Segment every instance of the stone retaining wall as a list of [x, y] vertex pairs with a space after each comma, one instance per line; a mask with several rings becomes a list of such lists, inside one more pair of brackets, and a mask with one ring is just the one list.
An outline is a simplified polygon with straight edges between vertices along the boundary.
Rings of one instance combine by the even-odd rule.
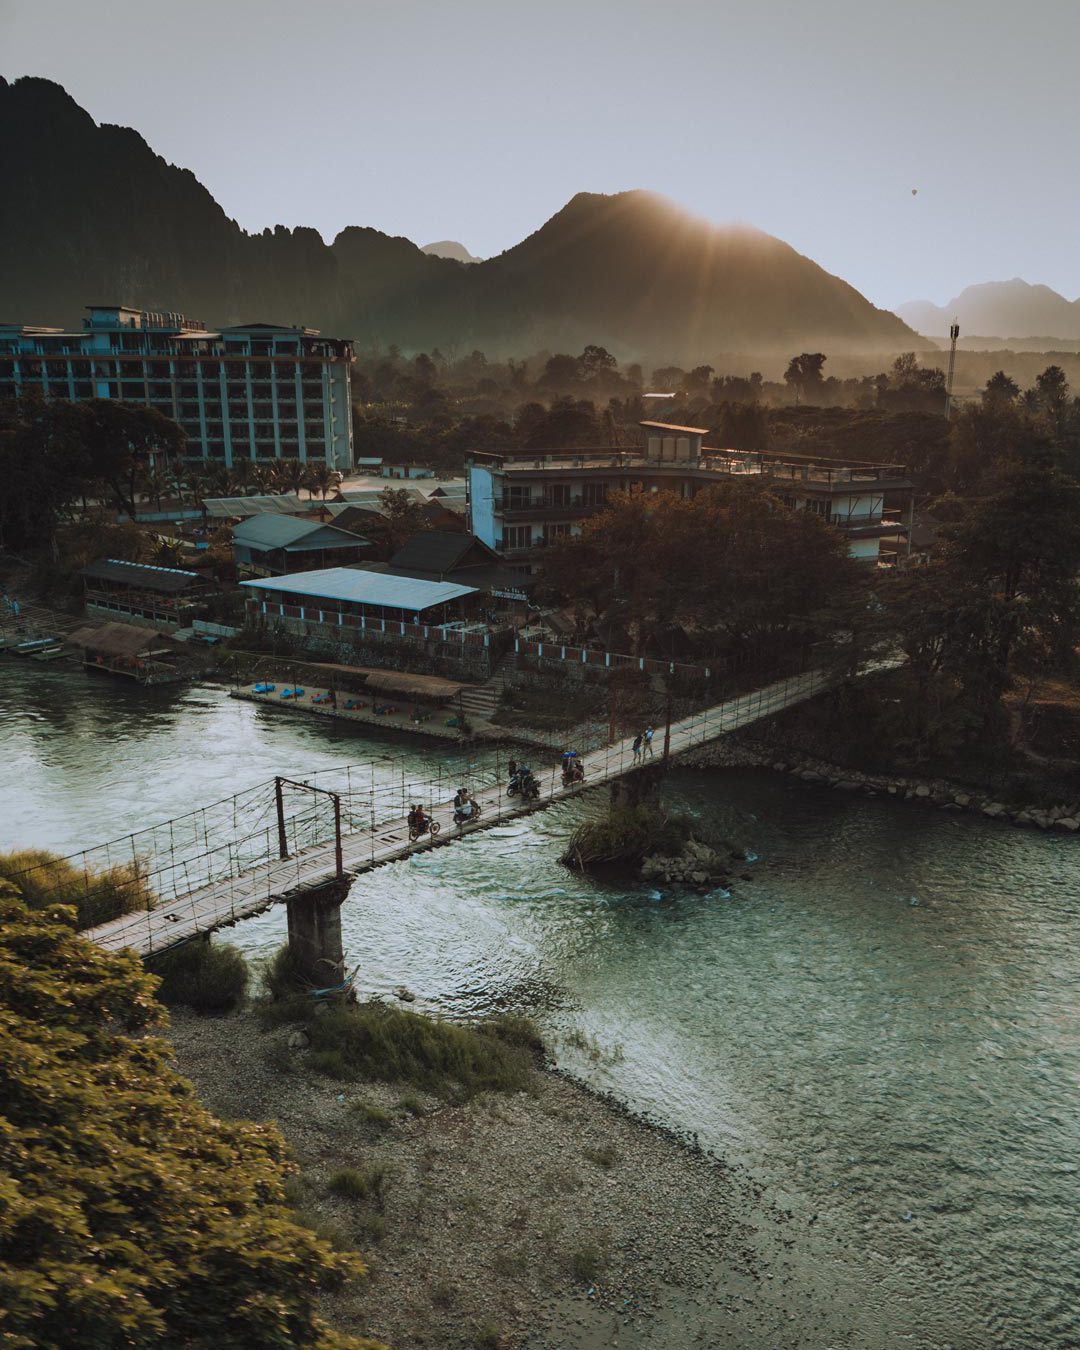
[[1080, 832], [1080, 800], [1062, 801], [1050, 806], [1033, 804], [1019, 805], [1002, 802], [991, 794], [939, 779], [900, 774], [868, 773], [841, 766], [790, 750], [784, 755], [764, 741], [729, 736], [679, 758], [680, 765], [697, 768], [740, 767], [768, 768], [811, 784], [871, 796], [886, 795], [952, 812], [965, 812], [1020, 825], [1069, 833]]

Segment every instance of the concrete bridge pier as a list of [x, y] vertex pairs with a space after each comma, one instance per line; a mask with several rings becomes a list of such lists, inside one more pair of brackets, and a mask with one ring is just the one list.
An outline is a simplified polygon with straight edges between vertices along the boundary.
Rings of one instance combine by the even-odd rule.
[[288, 942], [298, 973], [314, 988], [328, 988], [342, 983], [345, 977], [345, 963], [342, 943], [340, 910], [352, 883], [352, 877], [342, 877], [310, 889], [296, 891], [287, 897]]
[[659, 758], [654, 761], [647, 761], [643, 766], [612, 780], [610, 786], [611, 806], [613, 810], [625, 807], [634, 807], [643, 803], [655, 801], [658, 797], [667, 766], [666, 760]]

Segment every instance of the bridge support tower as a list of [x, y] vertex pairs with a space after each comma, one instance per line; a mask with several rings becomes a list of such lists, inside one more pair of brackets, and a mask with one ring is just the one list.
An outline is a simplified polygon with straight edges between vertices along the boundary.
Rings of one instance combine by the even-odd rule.
[[295, 892], [287, 898], [288, 941], [297, 972], [315, 988], [329, 988], [344, 982], [345, 964], [341, 931], [341, 906], [351, 886], [352, 877], [334, 879], [316, 888]]
[[659, 758], [654, 761], [647, 761], [643, 766], [612, 780], [610, 786], [611, 806], [613, 810], [625, 807], [634, 807], [646, 802], [655, 801], [659, 795], [661, 785], [668, 765], [664, 759]]

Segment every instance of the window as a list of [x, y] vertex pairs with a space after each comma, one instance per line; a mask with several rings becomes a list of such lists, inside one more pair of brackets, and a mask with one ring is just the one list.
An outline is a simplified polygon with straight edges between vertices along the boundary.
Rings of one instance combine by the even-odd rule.
[[568, 523], [551, 523], [545, 526], [544, 535], [545, 543], [553, 543], [561, 539], [569, 536], [571, 532], [571, 525]]
[[607, 497], [607, 483], [593, 482], [586, 481], [584, 488], [584, 500], [586, 505], [595, 506], [605, 505]]
[[549, 486], [548, 493], [548, 504], [553, 507], [565, 507], [571, 505], [571, 489], [569, 483], [554, 483]]
[[511, 510], [519, 510], [529, 508], [532, 504], [531, 487], [522, 485], [510, 485], [507, 492], [507, 507]]
[[827, 501], [823, 501], [816, 499], [808, 499], [805, 504], [805, 508], [808, 512], [822, 516], [827, 520], [830, 518], [831, 510], [831, 504]]
[[505, 528], [503, 534], [503, 547], [507, 550], [515, 550], [529, 548], [532, 542], [532, 532], [530, 526], [511, 526]]

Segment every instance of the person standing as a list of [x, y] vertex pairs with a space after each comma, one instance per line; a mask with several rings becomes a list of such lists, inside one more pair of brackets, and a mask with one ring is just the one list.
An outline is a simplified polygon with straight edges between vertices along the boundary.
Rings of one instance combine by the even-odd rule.
[[632, 745], [632, 757], [634, 765], [640, 763], [641, 758], [643, 737], [640, 732], [635, 738]]
[[654, 730], [651, 724], [646, 727], [644, 734], [643, 757], [647, 754], [651, 758], [654, 752], [653, 747]]

